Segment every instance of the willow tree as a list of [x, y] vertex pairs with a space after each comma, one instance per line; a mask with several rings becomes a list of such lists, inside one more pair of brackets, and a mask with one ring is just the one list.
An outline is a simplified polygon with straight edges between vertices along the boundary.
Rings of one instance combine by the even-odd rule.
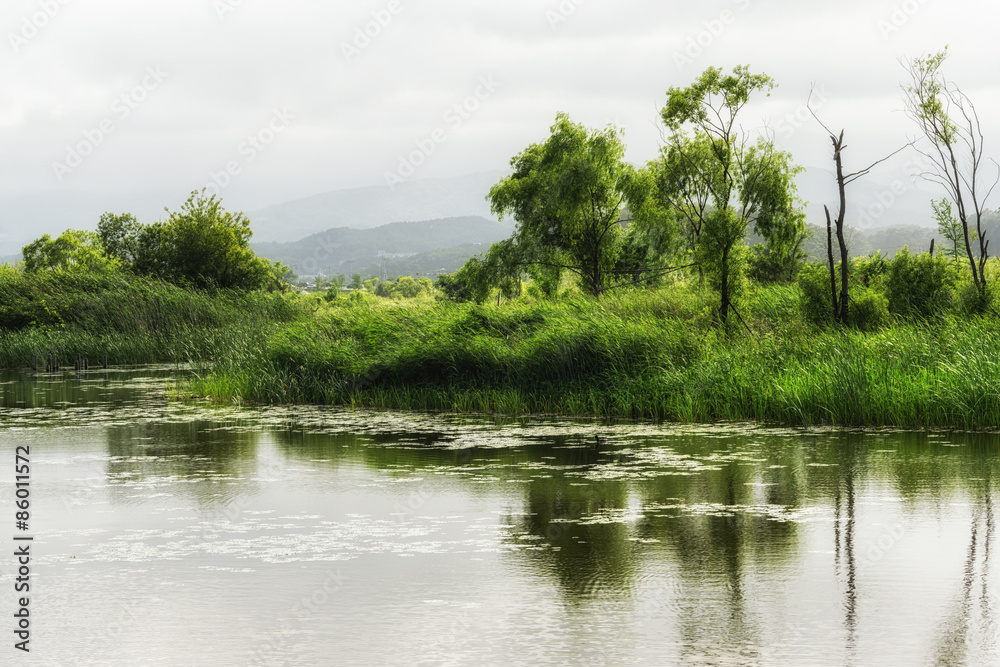
[[618, 130], [612, 127], [593, 131], [571, 121], [567, 115], [559, 114], [548, 138], [544, 142], [531, 145], [510, 161], [514, 172], [492, 187], [488, 196], [492, 210], [498, 217], [512, 216], [517, 223], [509, 252], [515, 252], [527, 271], [551, 276], [565, 270], [577, 275], [586, 294], [598, 296], [610, 286], [624, 233], [619, 221], [634, 172], [623, 160], [625, 148]]
[[911, 81], [903, 87], [905, 108], [908, 115], [917, 125], [927, 143], [917, 147], [929, 166], [920, 176], [942, 187], [955, 207], [955, 213], [962, 229], [962, 245], [970, 267], [974, 284], [985, 304], [987, 280], [985, 271], [989, 242], [984, 233], [983, 218], [986, 202], [1000, 177], [987, 178], [984, 167], [984, 141], [976, 108], [965, 93], [941, 73], [941, 67], [947, 56], [947, 47], [938, 53], [915, 58], [904, 64]]
[[793, 165], [789, 154], [775, 149], [771, 135], [759, 135], [754, 139], [737, 124], [740, 113], [757, 93], [768, 96], [776, 83], [766, 74], [752, 74], [747, 66], [736, 66], [728, 76], [718, 68], [708, 68], [689, 88], [669, 88], [667, 103], [660, 114], [671, 134], [661, 156], [661, 172], [669, 186], [663, 189], [688, 222], [694, 247], [694, 256], [720, 297], [719, 318], [724, 328], [745, 280], [747, 249], [743, 242], [750, 227], [767, 240], [786, 236], [788, 225], [802, 226], [802, 216], [797, 214], [794, 177], [801, 169]]

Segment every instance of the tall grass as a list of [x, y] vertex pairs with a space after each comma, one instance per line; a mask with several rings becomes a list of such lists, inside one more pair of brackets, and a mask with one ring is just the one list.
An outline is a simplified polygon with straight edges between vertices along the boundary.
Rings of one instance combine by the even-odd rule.
[[743, 305], [748, 330], [724, 338], [711, 323], [711, 298], [693, 285], [681, 289], [625, 293], [596, 301], [583, 298], [482, 306], [441, 303], [407, 304], [365, 299], [338, 302], [309, 318], [284, 325], [259, 348], [245, 348], [219, 359], [214, 372], [192, 384], [191, 391], [224, 400], [329, 404], [443, 411], [596, 415], [681, 421], [748, 420], [805, 425], [883, 425], [923, 427], [1000, 428], [1000, 324], [991, 319], [940, 319], [931, 324], [900, 320], [877, 333], [815, 328], [798, 315], [797, 292], [789, 286], [755, 290]]
[[0, 364], [11, 368], [54, 353], [66, 365], [78, 355], [115, 364], [208, 360], [184, 392], [228, 402], [300, 403], [485, 413], [590, 415], [682, 421], [747, 420], [803, 425], [1000, 428], [1000, 322], [994, 317], [940, 316], [928, 321], [898, 317], [889, 325], [873, 332], [817, 327], [800, 314], [799, 291], [793, 286], [752, 287], [740, 307], [740, 327], [725, 335], [713, 324], [714, 297], [698, 284], [681, 282], [656, 290], [623, 292], [595, 300], [578, 296], [553, 301], [526, 299], [503, 306], [388, 300], [360, 295], [327, 303], [314, 297], [222, 291], [204, 292], [135, 277], [58, 274], [26, 275], [0, 266]]
[[98, 275], [52, 272], [27, 274], [0, 265], [0, 367], [18, 367], [53, 354], [62, 365], [72, 364], [77, 355], [89, 358], [92, 364], [106, 355], [110, 364], [127, 364], [210, 359], [230, 352], [241, 341], [256, 339], [262, 345], [261, 335], [270, 327], [304, 317], [302, 306], [280, 295], [219, 290], [210, 292], [185, 289], [160, 281], [120, 274]]

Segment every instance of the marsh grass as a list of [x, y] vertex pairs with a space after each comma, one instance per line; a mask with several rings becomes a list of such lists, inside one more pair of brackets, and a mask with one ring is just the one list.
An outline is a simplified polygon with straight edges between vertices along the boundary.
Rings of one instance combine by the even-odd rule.
[[304, 306], [278, 295], [255, 292], [189, 290], [161, 281], [122, 275], [107, 276], [49, 272], [31, 275], [0, 266], [0, 367], [25, 367], [37, 356], [42, 363], [45, 357], [53, 354], [62, 366], [71, 366], [77, 356], [87, 357], [92, 366], [107, 357], [110, 364], [124, 364], [208, 360], [229, 353], [251, 339], [263, 345], [262, 335], [269, 329], [305, 316]]
[[711, 323], [711, 296], [690, 285], [678, 289], [617, 294], [598, 301], [577, 297], [554, 302], [532, 301], [501, 305], [387, 302], [372, 299], [344, 300], [318, 310], [313, 317], [282, 325], [258, 347], [233, 348], [216, 360], [215, 370], [190, 385], [193, 393], [227, 401], [337, 404], [349, 406], [480, 413], [587, 415], [694, 422], [745, 420], [803, 425], [1000, 428], [1000, 327], [994, 318], [941, 318], [933, 322], [901, 320], [873, 333], [815, 327], [800, 317], [795, 287], [755, 288], [742, 306], [748, 329], [723, 337]]
[[787, 424], [1000, 429], [1000, 321], [994, 316], [943, 315], [930, 319], [895, 318], [873, 332], [815, 326], [803, 314], [796, 286], [752, 286], [738, 309], [745, 324], [723, 334], [713, 323], [714, 296], [694, 281], [678, 281], [657, 290], [615, 292], [598, 301], [569, 293], [555, 301], [527, 298], [497, 307], [429, 300], [388, 300], [360, 294], [330, 302], [312, 296], [193, 290], [135, 277], [52, 274], [29, 276], [0, 266], [0, 365], [16, 368], [53, 353], [67, 366], [79, 355], [89, 358], [92, 366], [107, 354], [110, 363], [194, 362], [196, 376], [177, 393], [225, 402], [300, 403], [457, 412], [599, 416], [694, 422], [746, 420]]

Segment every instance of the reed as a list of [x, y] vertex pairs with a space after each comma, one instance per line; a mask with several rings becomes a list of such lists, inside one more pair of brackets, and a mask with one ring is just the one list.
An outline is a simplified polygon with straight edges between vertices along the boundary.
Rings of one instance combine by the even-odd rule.
[[215, 369], [189, 386], [190, 392], [226, 401], [317, 403], [364, 407], [516, 414], [536, 413], [658, 419], [687, 422], [750, 420], [785, 424], [971, 428], [1000, 428], [1000, 324], [990, 318], [941, 318], [932, 322], [899, 319], [876, 333], [816, 328], [798, 315], [797, 292], [789, 286], [755, 290], [744, 306], [749, 331], [723, 337], [711, 324], [710, 302], [695, 285], [668, 290], [624, 293], [597, 301], [577, 297], [555, 302], [529, 301], [500, 306], [438, 303], [411, 304], [363, 299], [323, 307], [313, 317], [279, 326], [259, 347], [232, 348], [218, 359]]

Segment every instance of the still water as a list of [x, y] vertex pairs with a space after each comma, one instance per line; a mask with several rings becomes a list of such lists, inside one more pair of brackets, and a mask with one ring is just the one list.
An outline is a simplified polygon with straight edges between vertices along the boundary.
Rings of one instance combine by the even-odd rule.
[[245, 409], [182, 405], [168, 400], [166, 389], [179, 370], [167, 367], [33, 376], [14, 372], [0, 376], [0, 549], [12, 553], [15, 447], [28, 445], [31, 458], [31, 654], [13, 650], [15, 558], [0, 558], [0, 665], [235, 665], [999, 665], [995, 510], [1000, 486], [1000, 437], [995, 435], [774, 429], [747, 425], [615, 425], [542, 419], [511, 421], [295, 407]]

